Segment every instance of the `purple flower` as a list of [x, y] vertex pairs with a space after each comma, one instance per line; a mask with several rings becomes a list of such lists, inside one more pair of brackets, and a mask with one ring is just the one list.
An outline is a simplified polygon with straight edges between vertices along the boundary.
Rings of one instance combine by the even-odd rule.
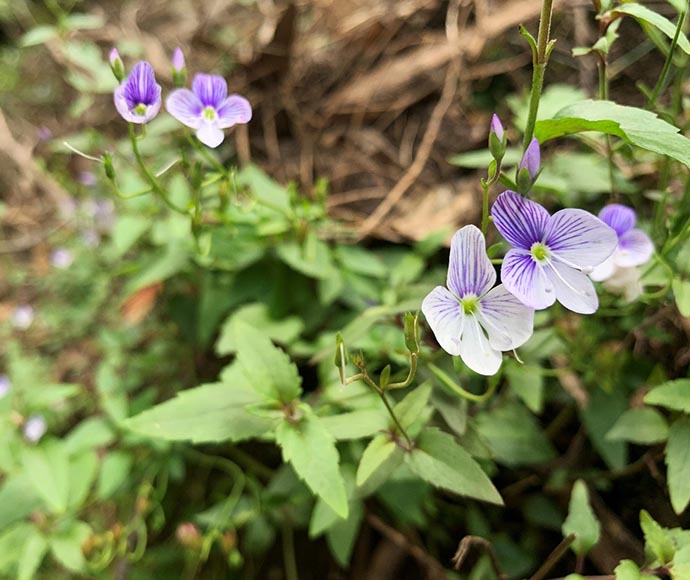
[[236, 124], [249, 122], [252, 116], [252, 110], [248, 100], [238, 95], [227, 95], [227, 83], [222, 77], [214, 75], [198, 74], [193, 79], [192, 90], [184, 88], [173, 91], [166, 100], [166, 107], [169, 113], [183, 124], [195, 130], [198, 139], [207, 146], [214, 148], [221, 144], [224, 139], [223, 129], [228, 128]]
[[97, 183], [97, 178], [95, 174], [91, 171], [81, 171], [77, 176], [77, 181], [83, 185], [89, 187], [94, 187]]
[[540, 148], [538, 140], [534, 137], [525, 151], [518, 166], [517, 171], [516, 183], [519, 192], [524, 194], [530, 190], [537, 178], [540, 171]]
[[610, 204], [602, 209], [599, 214], [599, 218], [617, 233], [617, 246], [612, 255], [595, 268], [590, 275], [592, 279], [598, 281], [606, 280], [612, 277], [618, 269], [635, 267], [646, 263], [652, 256], [654, 249], [651, 239], [642, 231], [634, 227], [636, 223], [636, 215], [634, 209], [618, 204]]
[[38, 134], [39, 140], [44, 142], [49, 140], [53, 138], [53, 134], [49, 127], [43, 126], [41, 126], [38, 131]]
[[26, 440], [32, 443], [37, 443], [47, 431], [47, 424], [44, 416], [40, 414], [34, 414], [29, 417], [24, 424], [23, 429], [23, 433]]
[[12, 317], [12, 325], [16, 328], [22, 330], [28, 329], [34, 321], [34, 311], [33, 307], [27, 304], [19, 305], [15, 308]]
[[7, 396], [11, 388], [11, 382], [8, 376], [3, 373], [0, 377], [0, 400]]
[[514, 248], [508, 251], [502, 265], [501, 276], [504, 286], [523, 303], [537, 310], [547, 308], [557, 300], [568, 309], [583, 314], [593, 313], [598, 307], [598, 299], [593, 285], [587, 274], [614, 252], [617, 240], [616, 232], [592, 214], [580, 209], [563, 209], [551, 216], [544, 207], [508, 189], [500, 194], [493, 206], [491, 213], [497, 229]]
[[125, 74], [124, 65], [116, 48], [112, 48], [109, 54], [109, 60], [112, 71], [117, 81], [121, 83], [124, 78]]
[[495, 134], [499, 141], [503, 141], [504, 133], [504, 129], [501, 122], [499, 118], [496, 114], [493, 114], [492, 119], [490, 125], [490, 133]]
[[505, 153], [507, 140], [505, 134], [504, 129], [500, 120], [496, 114], [493, 114], [490, 125], [489, 142], [489, 149], [494, 159], [499, 163], [502, 159]]
[[140, 61], [133, 68], [128, 78], [114, 90], [114, 103], [121, 116], [130, 123], [144, 124], [151, 120], [157, 115], [161, 105], [161, 86], [156, 83], [155, 75], [152, 67], [148, 62]]
[[422, 310], [441, 347], [451, 355], [459, 355], [470, 369], [482, 375], [491, 375], [496, 373], [502, 361], [502, 352], [514, 349], [525, 343], [532, 334], [534, 311], [520, 302], [501, 285], [492, 288], [496, 279], [496, 273], [486, 253], [484, 236], [476, 226], [469, 225], [460, 229], [452, 238], [447, 283], [448, 288], [438, 286], [425, 297], [422, 304]]
[[100, 237], [99, 233], [94, 230], [87, 230], [82, 233], [81, 238], [82, 242], [87, 246], [92, 248], [98, 246], [100, 242]]
[[51, 264], [56, 268], [61, 269], [65, 269], [69, 267], [73, 262], [74, 258], [72, 254], [68, 249], [64, 248], [57, 248], [52, 251], [51, 257]]
[[185, 83], [187, 73], [184, 55], [181, 49], [178, 47], [173, 51], [172, 62], [172, 72], [173, 82], [176, 87], [183, 87]]

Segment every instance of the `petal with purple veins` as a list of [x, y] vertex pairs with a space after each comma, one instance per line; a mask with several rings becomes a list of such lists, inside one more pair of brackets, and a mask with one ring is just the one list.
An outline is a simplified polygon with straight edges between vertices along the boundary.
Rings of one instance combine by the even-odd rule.
[[633, 209], [619, 204], [611, 204], [604, 207], [599, 213], [599, 218], [616, 231], [619, 236], [635, 227], [636, 219], [636, 215]]
[[555, 302], [556, 296], [552, 285], [544, 271], [545, 267], [538, 264], [526, 251], [512, 249], [505, 255], [501, 270], [501, 279], [506, 289], [525, 305], [536, 310], [540, 310], [549, 307]]
[[437, 285], [424, 299], [421, 306], [422, 311], [438, 342], [443, 349], [450, 354], [456, 356], [460, 354], [460, 338], [463, 332], [465, 317], [462, 307], [456, 298], [445, 288]]
[[557, 300], [565, 307], [574, 312], [581, 314], [590, 314], [596, 311], [598, 307], [598, 298], [593, 284], [589, 277], [581, 272], [566, 265], [556, 262], [552, 262], [546, 270], [546, 274], [553, 285]]
[[575, 267], [582, 268], [594, 268], [612, 254], [618, 242], [618, 238], [614, 230], [590, 213], [579, 209], [565, 209], [557, 212], [550, 219], [546, 229], [545, 242], [556, 259], [560, 258]]
[[199, 99], [192, 91], [183, 88], [173, 91], [166, 100], [166, 109], [174, 118], [190, 128], [197, 129], [201, 126], [203, 105]]
[[492, 207], [491, 214], [496, 227], [504, 238], [513, 246], [524, 249], [529, 250], [534, 243], [543, 241], [544, 230], [549, 219], [549, 214], [543, 206], [527, 199], [514, 191], [507, 190], [499, 195]]
[[248, 100], [238, 95], [231, 95], [223, 101], [216, 111], [218, 115], [218, 126], [221, 128], [228, 128], [236, 124], [247, 123], [252, 119], [252, 109]]
[[492, 348], [502, 351], [511, 350], [523, 345], [533, 334], [534, 310], [524, 305], [503, 286], [499, 285], [487, 293], [481, 300], [478, 316], [480, 322], [488, 334], [490, 344]]
[[216, 109], [221, 106], [227, 95], [227, 83], [221, 76], [205, 74], [200, 73], [195, 75], [192, 84], [192, 90], [200, 100], [204, 107], [210, 106]]
[[197, 138], [203, 143], [209, 147], [214, 148], [218, 147], [223, 141], [225, 136], [223, 132], [219, 127], [217, 121], [209, 121], [203, 120], [196, 132]]
[[608, 279], [615, 273], [616, 267], [614, 259], [618, 249], [612, 255], [603, 262], [594, 268], [590, 274], [590, 278], [595, 281], [603, 281]]
[[651, 257], [654, 251], [653, 243], [647, 234], [638, 229], [633, 229], [626, 232], [619, 237], [617, 250], [614, 254], [614, 260], [617, 266], [624, 267], [628, 267], [637, 266], [646, 263]]
[[457, 297], [462, 298], [468, 294], [473, 294], [478, 297], [482, 295], [492, 287], [496, 278], [496, 274], [492, 264], [486, 253], [485, 241], [484, 236], [476, 226], [468, 225], [457, 231], [451, 241], [451, 247], [447, 280], [447, 286]]
[[482, 329], [476, 316], [467, 316], [464, 331], [460, 341], [460, 355], [463, 361], [470, 369], [479, 374], [487, 376], [495, 374], [498, 370], [502, 361], [502, 353], [491, 347], [489, 340]]

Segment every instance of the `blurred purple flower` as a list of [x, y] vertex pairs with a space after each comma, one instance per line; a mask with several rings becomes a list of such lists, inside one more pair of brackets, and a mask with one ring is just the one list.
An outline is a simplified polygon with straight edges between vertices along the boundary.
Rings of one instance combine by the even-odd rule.
[[28, 329], [34, 321], [34, 311], [33, 307], [27, 304], [19, 305], [15, 308], [12, 317], [12, 325], [16, 328], [22, 330]]
[[6, 397], [9, 392], [11, 388], [11, 382], [8, 376], [3, 373], [0, 377], [0, 399]]
[[174, 71], [180, 72], [184, 69], [186, 65], [184, 55], [180, 47], [176, 47], [173, 53], [172, 60], [172, 66]]
[[169, 113], [183, 124], [195, 130], [197, 138], [207, 146], [214, 148], [221, 144], [224, 139], [223, 129], [231, 127], [236, 124], [249, 122], [252, 116], [251, 106], [245, 98], [238, 95], [227, 95], [227, 83], [221, 76], [202, 74], [196, 74], [192, 83], [192, 90], [183, 88], [173, 91], [166, 100], [166, 107]]
[[94, 197], [82, 201], [82, 210], [86, 217], [94, 220], [97, 230], [101, 232], [107, 232], [111, 230], [115, 221], [115, 207], [113, 201], [107, 198], [101, 197]]
[[72, 253], [68, 249], [64, 248], [55, 248], [51, 254], [51, 264], [56, 268], [61, 269], [65, 269], [69, 267], [74, 261], [74, 257]]
[[501, 272], [501, 279], [506, 288], [527, 306], [539, 310], [549, 307], [557, 300], [567, 308], [578, 313], [587, 314], [595, 312], [598, 307], [598, 299], [592, 282], [587, 275], [597, 266], [613, 253], [617, 242], [616, 232], [592, 214], [580, 209], [563, 209], [551, 216], [544, 207], [508, 189], [499, 195], [491, 210], [495, 226], [503, 236], [514, 248], [508, 251], [503, 261]]
[[89, 247], [97, 247], [100, 243], [100, 237], [99, 233], [94, 230], [86, 230], [81, 234], [81, 239], [84, 244]]
[[519, 193], [526, 194], [532, 187], [537, 178], [540, 171], [540, 148], [538, 140], [533, 138], [523, 155], [517, 169], [516, 182], [517, 188]]
[[45, 418], [42, 414], [34, 414], [29, 417], [24, 424], [23, 429], [23, 433], [26, 440], [32, 443], [38, 443], [45, 434], [47, 430], [47, 424]]
[[139, 61], [133, 68], [128, 78], [114, 90], [114, 103], [121, 116], [130, 123], [144, 124], [151, 120], [158, 114], [161, 104], [161, 86], [157, 84], [152, 66], [147, 61]]
[[504, 129], [501, 122], [499, 118], [496, 114], [493, 114], [490, 125], [490, 133], [495, 134], [499, 141], [503, 141], [504, 133]]
[[88, 186], [86, 187], [91, 187], [97, 184], [97, 177], [94, 172], [88, 171], [80, 171], [77, 177], [77, 181], [83, 185]]
[[120, 82], [124, 79], [125, 73], [124, 65], [116, 48], [112, 48], [109, 54], [109, 60], [112, 71], [114, 75], [118, 82]]
[[606, 280], [612, 277], [618, 269], [635, 267], [646, 263], [652, 256], [654, 249], [653, 244], [648, 235], [641, 230], [634, 227], [636, 223], [636, 214], [633, 209], [619, 204], [609, 204], [600, 211], [599, 218], [616, 232], [618, 239], [618, 244], [612, 255], [595, 268], [590, 275], [593, 280], [598, 281]]
[[453, 236], [447, 278], [447, 288], [438, 285], [422, 301], [422, 310], [441, 347], [451, 355], [459, 355], [470, 369], [482, 375], [494, 375], [502, 362], [502, 352], [514, 349], [525, 343], [532, 334], [534, 310], [524, 305], [501, 285], [492, 288], [496, 278], [495, 270], [486, 253], [484, 236], [479, 229], [471, 224], [462, 228]]
[[38, 130], [38, 137], [40, 141], [47, 141], [51, 139], [52, 139], [53, 135], [52, 131], [47, 127], [45, 126], [41, 126]]

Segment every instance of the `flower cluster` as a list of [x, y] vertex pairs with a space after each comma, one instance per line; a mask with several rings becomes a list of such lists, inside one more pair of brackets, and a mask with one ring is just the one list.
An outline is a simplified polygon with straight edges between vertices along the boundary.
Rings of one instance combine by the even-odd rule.
[[[186, 67], [183, 54], [179, 48], [174, 51], [172, 63], [173, 82], [177, 88], [167, 98], [165, 102], [166, 109], [175, 119], [194, 130], [198, 139], [207, 146], [214, 148], [220, 145], [224, 139], [223, 130], [238, 124], [248, 123], [252, 116], [252, 109], [247, 99], [238, 95], [229, 95], [226, 81], [221, 76], [205, 74], [196, 74], [192, 82], [192, 89], [183, 88], [186, 77]], [[138, 124], [146, 124], [158, 115], [162, 102], [162, 88], [156, 81], [154, 70], [150, 63], [142, 61], [135, 64], [129, 75], [125, 78], [124, 66], [117, 50], [113, 49], [110, 54], [111, 67], [120, 84], [114, 91], [114, 103], [119, 114], [128, 122]]]
[[[450, 354], [459, 356], [471, 370], [484, 375], [497, 373], [502, 360], [502, 352], [512, 350], [524, 344], [532, 335], [534, 313], [558, 302], [571, 311], [582, 314], [592, 314], [598, 309], [598, 298], [592, 280], [605, 282], [607, 288], [624, 294], [630, 301], [642, 292], [637, 267], [649, 260], [653, 252], [652, 242], [646, 234], [635, 228], [635, 211], [624, 206], [613, 204], [603, 208], [598, 217], [581, 209], [565, 208], [551, 215], [544, 207], [522, 195], [531, 189], [540, 172], [539, 142], [535, 138], [528, 146], [517, 169], [516, 182], [520, 193], [508, 189], [499, 195], [491, 209], [491, 216], [496, 229], [511, 246], [501, 264], [501, 284], [495, 287], [496, 273], [486, 252], [484, 234], [473, 225], [462, 227], [452, 238], [446, 288], [437, 286], [423, 299], [422, 310], [441, 347]], [[505, 145], [503, 128], [495, 114], [490, 127], [489, 148], [498, 164]]]

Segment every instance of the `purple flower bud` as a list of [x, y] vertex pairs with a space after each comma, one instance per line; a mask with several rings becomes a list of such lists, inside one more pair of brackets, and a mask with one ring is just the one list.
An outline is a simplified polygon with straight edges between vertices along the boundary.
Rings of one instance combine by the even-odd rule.
[[120, 82], [124, 79], [125, 73], [124, 65], [116, 48], [112, 48], [109, 54], [109, 60], [112, 71], [116, 79]]
[[140, 61], [133, 68], [128, 78], [117, 87], [114, 93], [114, 103], [120, 115], [127, 121], [131, 123], [144, 124], [150, 121], [158, 114], [161, 104], [161, 86], [156, 83], [155, 75], [151, 64], [145, 61]]
[[88, 187], [92, 187], [97, 184], [97, 178], [94, 172], [88, 171], [80, 171], [77, 177], [77, 181], [82, 184]]
[[21, 305], [18, 305], [15, 309], [12, 316], [12, 325], [16, 328], [22, 330], [28, 329], [34, 321], [34, 310], [32, 306], [25, 304]]
[[51, 257], [51, 264], [56, 268], [61, 269], [65, 269], [69, 267], [73, 262], [74, 258], [72, 254], [68, 249], [64, 248], [57, 248], [52, 251]]
[[176, 47], [173, 53], [172, 64], [173, 70], [177, 72], [182, 72], [186, 67], [184, 55], [180, 47]]
[[503, 141], [504, 135], [504, 129], [501, 122], [499, 118], [496, 114], [493, 114], [492, 119], [490, 125], [490, 132], [494, 133], [497, 137], [499, 141]]
[[3, 373], [0, 377], [0, 399], [6, 397], [9, 392], [11, 388], [11, 382], [8, 376]]
[[40, 414], [35, 414], [30, 416], [24, 424], [23, 429], [24, 438], [31, 443], [38, 443], [47, 430], [47, 424], [44, 416]]
[[518, 166], [518, 172], [525, 168], [526, 168], [532, 180], [535, 180], [539, 172], [540, 166], [540, 147], [537, 139], [533, 138], [526, 150]]

